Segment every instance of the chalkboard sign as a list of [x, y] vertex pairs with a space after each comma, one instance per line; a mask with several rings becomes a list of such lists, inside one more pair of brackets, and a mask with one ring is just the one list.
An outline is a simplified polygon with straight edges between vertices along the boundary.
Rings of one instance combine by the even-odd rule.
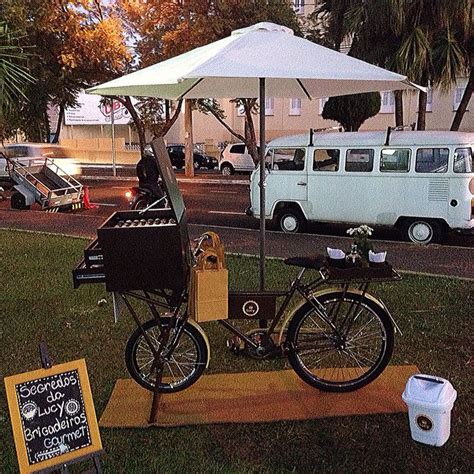
[[5, 378], [8, 402], [19, 464], [21, 472], [34, 472], [70, 462], [76, 458], [91, 455], [102, 450], [100, 437], [85, 363], [84, 359]]

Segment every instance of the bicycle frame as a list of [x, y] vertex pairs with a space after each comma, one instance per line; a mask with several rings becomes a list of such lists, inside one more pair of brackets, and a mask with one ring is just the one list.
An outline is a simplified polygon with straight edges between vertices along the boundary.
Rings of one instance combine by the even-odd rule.
[[[164, 358], [170, 355], [178, 343], [188, 317], [187, 311], [180, 315], [181, 310], [187, 299], [187, 291], [185, 290], [177, 297], [164, 291], [146, 292], [142, 295], [137, 292], [125, 292], [120, 294], [135, 322], [140, 329], [153, 354], [157, 358]], [[322, 275], [303, 285], [302, 280], [307, 268], [302, 268], [290, 285], [289, 289], [283, 295], [284, 299], [280, 304], [273, 318], [269, 319], [270, 325], [266, 328], [262, 328], [263, 334], [268, 338], [275, 333], [278, 325], [282, 320], [283, 316], [294, 296], [298, 294], [311, 305], [321, 319], [325, 321], [338, 334], [357, 310], [357, 305], [352, 304], [344, 316], [343, 322], [338, 329], [334, 324], [333, 315], [338, 313], [344, 296], [349, 289], [358, 291], [362, 296], [366, 295], [369, 283], [363, 283], [357, 288], [351, 288], [348, 283], [341, 285], [342, 299], [328, 314], [324, 307], [318, 300], [317, 290], [326, 282]], [[131, 298], [145, 302], [148, 307], [153, 318], [161, 325], [161, 314], [159, 308], [167, 310], [171, 317], [168, 331], [163, 331], [159, 342], [161, 347], [166, 347], [160, 355], [142, 327], [139, 317], [130, 300]], [[257, 349], [258, 344], [227, 320], [218, 320], [219, 324], [241, 339], [252, 348]], [[280, 331], [280, 344], [284, 330], [294, 313], [293, 311], [284, 321]], [[350, 329], [349, 324], [345, 329], [346, 334]], [[384, 304], [377, 300], [380, 306]], [[170, 334], [172, 338], [168, 341]]]

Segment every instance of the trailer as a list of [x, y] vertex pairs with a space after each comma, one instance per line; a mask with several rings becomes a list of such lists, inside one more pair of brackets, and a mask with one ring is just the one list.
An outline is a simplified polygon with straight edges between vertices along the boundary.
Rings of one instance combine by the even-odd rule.
[[14, 191], [11, 197], [11, 207], [14, 209], [29, 209], [31, 205], [37, 202], [43, 210], [54, 212], [81, 208], [83, 204], [83, 187], [81, 183], [62, 169], [50, 158], [45, 157], [43, 163], [26, 166], [15, 159], [8, 159], [8, 164], [10, 177], [14, 184]]

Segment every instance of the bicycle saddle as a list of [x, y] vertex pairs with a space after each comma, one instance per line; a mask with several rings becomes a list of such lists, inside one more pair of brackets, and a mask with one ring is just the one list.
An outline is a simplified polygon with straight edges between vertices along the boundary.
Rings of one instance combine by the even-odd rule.
[[318, 270], [325, 265], [325, 259], [324, 255], [315, 255], [317, 256], [303, 257], [293, 257], [285, 259], [284, 262], [286, 265], [297, 266], [301, 267], [314, 269]]

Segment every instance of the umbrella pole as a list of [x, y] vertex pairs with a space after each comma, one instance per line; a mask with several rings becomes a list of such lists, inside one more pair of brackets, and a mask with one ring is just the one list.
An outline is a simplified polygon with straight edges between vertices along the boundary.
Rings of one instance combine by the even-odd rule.
[[260, 289], [262, 292], [265, 288], [265, 78], [259, 78], [259, 110], [260, 130], [259, 134], [260, 138], [260, 151], [259, 155], [260, 167], [259, 185], [260, 189]]

